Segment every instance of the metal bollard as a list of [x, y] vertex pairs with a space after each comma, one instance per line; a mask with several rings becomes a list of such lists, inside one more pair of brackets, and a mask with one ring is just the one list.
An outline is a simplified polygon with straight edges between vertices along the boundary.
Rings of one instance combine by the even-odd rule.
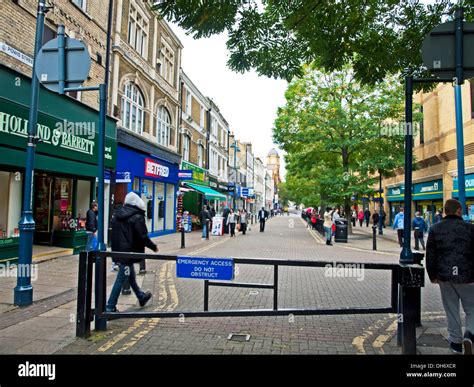
[[210, 223], [209, 220], [206, 220], [206, 240], [209, 240], [209, 227]]
[[182, 226], [181, 229], [181, 248], [185, 248], [185, 233], [184, 226]]
[[373, 230], [373, 250], [376, 251], [377, 249], [376, 234], [377, 236], [377, 226], [373, 225], [375, 226], [372, 226]]

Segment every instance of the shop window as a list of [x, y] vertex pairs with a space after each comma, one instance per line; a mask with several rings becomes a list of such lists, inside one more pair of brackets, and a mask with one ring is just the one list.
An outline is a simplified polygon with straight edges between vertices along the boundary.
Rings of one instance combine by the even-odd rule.
[[122, 124], [125, 128], [130, 130], [138, 134], [142, 134], [144, 125], [144, 100], [141, 92], [137, 86], [134, 83], [130, 82], [125, 84], [122, 97]]
[[158, 144], [168, 147], [171, 142], [171, 117], [168, 111], [165, 106], [159, 106], [157, 113], [157, 140]]

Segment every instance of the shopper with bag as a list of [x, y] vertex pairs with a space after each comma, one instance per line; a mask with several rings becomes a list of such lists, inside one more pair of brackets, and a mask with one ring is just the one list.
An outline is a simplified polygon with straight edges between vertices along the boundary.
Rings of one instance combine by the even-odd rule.
[[228, 215], [226, 220], [226, 224], [230, 226], [230, 237], [235, 237], [235, 231], [237, 218], [236, 220], [236, 214], [235, 214], [233, 209], [230, 209], [229, 215]]
[[98, 211], [98, 204], [94, 201], [90, 206], [90, 208], [86, 214], [86, 226], [87, 240], [86, 251], [98, 251], [98, 238], [97, 240], [98, 221], [97, 217]]

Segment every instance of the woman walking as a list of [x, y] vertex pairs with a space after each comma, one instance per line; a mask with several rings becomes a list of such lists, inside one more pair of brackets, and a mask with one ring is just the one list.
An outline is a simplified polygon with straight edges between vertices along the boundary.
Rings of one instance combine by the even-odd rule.
[[233, 209], [231, 209], [228, 216], [227, 217], [226, 224], [230, 226], [230, 237], [234, 237], [235, 235], [236, 217], [236, 216]]
[[330, 207], [327, 207], [326, 211], [324, 214], [324, 227], [326, 238], [326, 245], [332, 245], [331, 240], [332, 242], [332, 229], [333, 223], [332, 218], [333, 214]]
[[243, 235], [246, 235], [247, 223], [247, 213], [245, 209], [242, 209], [240, 212], [240, 230], [241, 230]]

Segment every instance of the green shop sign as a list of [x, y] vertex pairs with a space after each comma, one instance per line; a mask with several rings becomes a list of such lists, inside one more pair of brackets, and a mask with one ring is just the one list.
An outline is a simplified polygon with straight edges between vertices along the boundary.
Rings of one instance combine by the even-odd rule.
[[[37, 145], [36, 152], [40, 154], [50, 155], [60, 158], [73, 160], [94, 165], [98, 165], [98, 112], [65, 96], [61, 96], [41, 88], [40, 97], [40, 107], [38, 114], [37, 135], [40, 141]], [[0, 144], [4, 144], [15, 148], [26, 149], [29, 111], [28, 100], [30, 92], [30, 80], [22, 77], [15, 78], [12, 73], [0, 67]], [[115, 168], [117, 147], [115, 139], [115, 122], [111, 119], [107, 119], [106, 126], [105, 161], [106, 167]], [[15, 82], [19, 82], [18, 88], [10, 85]], [[20, 82], [14, 79], [20, 78]]]
[[443, 199], [443, 183], [441, 179], [433, 181], [420, 183], [413, 185], [413, 201], [423, 200], [438, 199]]
[[0, 239], [0, 247], [3, 247], [13, 245], [18, 243], [19, 242], [19, 238], [3, 238], [5, 239]]
[[403, 185], [391, 188], [388, 189], [387, 201], [396, 201], [403, 200], [404, 198], [404, 185]]
[[207, 186], [209, 185], [207, 179], [207, 171], [204, 169], [193, 164], [183, 161], [182, 161], [181, 165], [181, 169], [184, 170], [192, 170], [193, 172], [193, 180], [189, 180], [188, 182]]

